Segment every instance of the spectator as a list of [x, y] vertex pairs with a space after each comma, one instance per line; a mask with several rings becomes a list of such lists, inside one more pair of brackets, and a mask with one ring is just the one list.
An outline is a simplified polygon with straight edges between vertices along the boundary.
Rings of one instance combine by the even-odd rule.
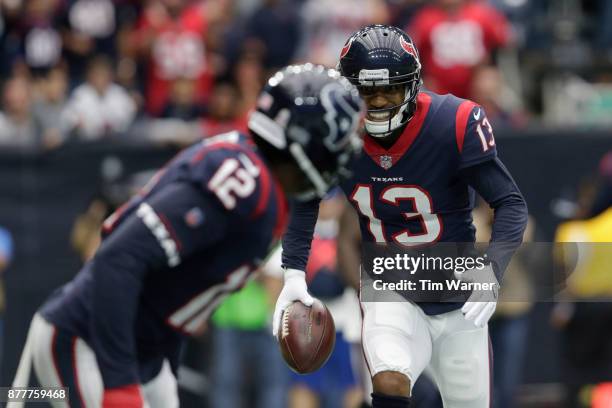
[[32, 115], [32, 94], [31, 85], [25, 77], [14, 77], [5, 84], [3, 95], [3, 103], [4, 111], [0, 113], [0, 145], [11, 146], [25, 148], [35, 148], [39, 146], [39, 133]]
[[211, 136], [228, 131], [232, 129], [238, 129], [246, 133], [247, 131], [247, 115], [240, 112], [239, 96], [236, 87], [231, 83], [223, 82], [215, 85], [208, 106], [208, 112], [201, 122], [204, 137]]
[[58, 146], [65, 141], [68, 135], [65, 125], [62, 121], [66, 107], [68, 80], [66, 70], [61, 67], [56, 67], [43, 76], [38, 79], [36, 85], [36, 97], [33, 106], [33, 117], [42, 133], [42, 138], [44, 146], [48, 148], [52, 148]]
[[116, 82], [128, 90], [129, 90], [140, 109], [144, 106], [143, 89], [143, 84], [140, 79], [145, 77], [143, 67], [137, 63], [137, 51], [134, 41], [134, 33], [144, 6], [140, 0], [114, 0], [117, 14], [116, 57]]
[[552, 40], [552, 29], [554, 22], [555, 7], [565, 8], [568, 12], [571, 8], [556, 2], [551, 2], [548, 0], [489, 0], [489, 3], [505, 15], [511, 24], [516, 44], [523, 50], [528, 49], [537, 49], [542, 50], [550, 47]]
[[490, 65], [484, 65], [475, 68], [469, 96], [469, 98], [482, 106], [486, 112], [488, 118], [494, 129], [505, 128], [521, 128], [525, 126], [527, 122], [527, 116], [519, 109], [519, 102], [513, 93], [505, 84], [501, 73], [497, 67]]
[[117, 132], [125, 131], [132, 122], [136, 112], [135, 104], [128, 93], [118, 85], [113, 82], [113, 71], [111, 63], [106, 57], [98, 56], [90, 62], [87, 72], [87, 81], [75, 89], [69, 99], [65, 117], [69, 128], [75, 130], [78, 136], [87, 140], [93, 140], [102, 138]]
[[422, 6], [427, 3], [427, 0], [387, 0], [389, 7], [390, 14], [391, 18], [390, 24], [399, 27], [403, 27], [407, 25], [412, 19], [415, 13], [419, 11]]
[[254, 108], [260, 91], [263, 87], [264, 83], [265, 73], [262, 61], [257, 54], [250, 52], [246, 52], [239, 60], [233, 69], [233, 78], [237, 86], [240, 97], [237, 108], [237, 116], [246, 116], [250, 110]]
[[204, 6], [198, 3], [190, 4], [182, 0], [160, 0], [151, 2], [144, 10], [134, 35], [134, 45], [143, 62], [148, 64], [146, 91], [146, 108], [149, 114], [156, 116], [160, 115], [170, 96], [170, 91], [173, 81], [180, 78], [189, 78], [196, 82], [196, 99], [200, 104], [207, 99], [212, 85], [213, 77], [207, 59], [205, 43], [209, 21], [207, 20]]
[[235, 85], [229, 82], [218, 82], [213, 88], [208, 105], [204, 108], [195, 100], [193, 82], [185, 78], [176, 84], [170, 101], [163, 111], [162, 118], [150, 121], [145, 132], [147, 140], [154, 143], [182, 147], [193, 143], [203, 138], [236, 129], [246, 133], [247, 127], [247, 116]]
[[12, 258], [13, 252], [13, 242], [10, 233], [4, 228], [0, 227], [0, 365], [2, 364], [3, 336], [3, 318], [5, 307], [5, 301], [4, 288], [2, 278], [2, 274], [8, 266]]
[[302, 11], [305, 21], [304, 34], [299, 57], [309, 62], [322, 64], [331, 67], [335, 67], [338, 61], [339, 56], [346, 39], [355, 31], [368, 24], [388, 22], [390, 18], [386, 4], [383, 0], [309, 0], [305, 5]]
[[57, 26], [58, 10], [58, 2], [50, 0], [28, 0], [30, 1], [3, 2], [4, 5], [11, 2], [14, 6], [8, 16], [6, 30], [7, 31], [4, 50], [4, 56], [7, 60], [13, 72], [20, 72], [24, 70], [29, 70], [35, 73], [45, 71], [55, 66], [61, 61], [63, 42]]
[[65, 56], [70, 68], [71, 81], [80, 82], [84, 79], [84, 69], [94, 56], [102, 54], [114, 59], [116, 54], [117, 14], [113, 0], [67, 0], [62, 15], [59, 25], [62, 29]]
[[300, 41], [300, 28], [302, 23], [299, 13], [299, 8], [296, 0], [265, 0], [260, 8], [252, 15], [247, 23], [247, 34], [244, 48], [260, 50], [266, 69], [275, 71], [291, 62]]
[[211, 77], [215, 78], [222, 77], [227, 74], [228, 66], [227, 55], [229, 31], [233, 30], [238, 23], [230, 19], [222, 20], [211, 21], [208, 25], [205, 39], [205, 43], [207, 66], [207, 71]]
[[201, 117], [203, 113], [203, 107], [196, 99], [195, 81], [187, 78], [180, 78], [173, 81], [170, 94], [169, 99], [161, 114], [161, 118], [174, 118], [186, 121], [192, 121]]
[[425, 85], [432, 91], [442, 94], [451, 93], [460, 97], [468, 98], [475, 68], [480, 65], [491, 62], [493, 51], [508, 45], [510, 41], [510, 31], [508, 22], [502, 14], [483, 2], [468, 0], [437, 0], [432, 4], [424, 7], [414, 17], [407, 30], [415, 42], [423, 65]]

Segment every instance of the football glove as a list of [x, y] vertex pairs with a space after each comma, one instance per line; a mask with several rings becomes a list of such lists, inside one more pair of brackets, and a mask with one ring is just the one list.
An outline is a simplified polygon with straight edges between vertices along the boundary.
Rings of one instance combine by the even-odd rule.
[[121, 387], [113, 388], [104, 390], [102, 408], [144, 408], [144, 401], [138, 383]]
[[463, 306], [461, 310], [466, 320], [471, 321], [478, 327], [485, 327], [495, 311], [497, 302], [499, 285], [491, 264], [487, 264], [483, 269], [472, 269], [461, 272], [454, 271], [455, 278], [461, 281], [471, 283], [493, 283], [493, 288], [491, 291], [481, 290], [473, 290], [471, 294]]
[[278, 338], [280, 324], [283, 312], [289, 306], [295, 301], [299, 301], [307, 306], [311, 306], [314, 300], [308, 292], [305, 276], [306, 276], [305, 272], [295, 269], [286, 269], [284, 275], [284, 285], [277, 300], [273, 317], [273, 335]]

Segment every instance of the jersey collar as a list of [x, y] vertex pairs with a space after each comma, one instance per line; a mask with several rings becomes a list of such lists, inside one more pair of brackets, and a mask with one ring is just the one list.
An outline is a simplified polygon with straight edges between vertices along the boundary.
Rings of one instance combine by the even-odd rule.
[[385, 169], [389, 168], [399, 160], [408, 150], [418, 135], [422, 127], [429, 110], [431, 103], [431, 97], [425, 93], [419, 93], [417, 97], [417, 107], [413, 118], [409, 121], [404, 130], [398, 139], [388, 150], [379, 145], [372, 136], [366, 134], [364, 138], [364, 150], [377, 164]]

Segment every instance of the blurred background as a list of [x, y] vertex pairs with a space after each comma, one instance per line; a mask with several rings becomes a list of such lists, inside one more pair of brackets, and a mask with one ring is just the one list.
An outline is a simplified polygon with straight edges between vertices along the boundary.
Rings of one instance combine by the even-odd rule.
[[[408, 31], [420, 51], [425, 86], [432, 91], [473, 99], [484, 107], [493, 126], [501, 158], [513, 174], [527, 200], [532, 218], [524, 239], [537, 242], [612, 241], [612, 155], [606, 153], [612, 150], [612, 2], [603, 0], [0, 0], [0, 386], [11, 382], [31, 316], [51, 290], [70, 279], [98, 245], [98, 229], [102, 220], [146, 182], [151, 170], [160, 166], [182, 147], [212, 135], [234, 129], [246, 131], [246, 119], [263, 84], [274, 70], [293, 62], [315, 62], [334, 67], [345, 39], [354, 31], [369, 23], [390, 23]], [[336, 264], [336, 248], [359, 242], [342, 197], [334, 194], [327, 200], [320, 220], [307, 276], [314, 294], [331, 304], [338, 329], [336, 354], [315, 377], [296, 376], [285, 367], [269, 329], [271, 311], [282, 282], [276, 253], [259, 278], [224, 303], [200, 337], [189, 342], [179, 376], [182, 407], [262, 407], [360, 407], [369, 393], [359, 345], [359, 310], [353, 289], [355, 260]], [[594, 279], [567, 289], [563, 301], [503, 302], [490, 326], [496, 359], [496, 407], [612, 407], [612, 284], [612, 262], [598, 261]], [[541, 270], [563, 261], [550, 250], [517, 258], [507, 274], [507, 292], [530, 293]], [[415, 391], [416, 407], [442, 407], [433, 386], [424, 377]], [[482, 207], [474, 214], [483, 242], [492, 216]], [[596, 291], [588, 290], [589, 282], [601, 283]]]

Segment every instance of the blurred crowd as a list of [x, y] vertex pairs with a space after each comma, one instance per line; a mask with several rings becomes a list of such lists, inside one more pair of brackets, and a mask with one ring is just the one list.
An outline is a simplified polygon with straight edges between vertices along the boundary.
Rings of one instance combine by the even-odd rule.
[[350, 33], [367, 24], [390, 23], [406, 30], [415, 39], [423, 64], [425, 85], [433, 91], [471, 98], [483, 105], [496, 128], [520, 129], [533, 122], [551, 125], [609, 124], [612, 95], [608, 70], [612, 62], [612, 28], [604, 22], [612, 13], [612, 3], [601, 0], [171, 0], [4, 0], [0, 2], [0, 67], [1, 79], [0, 146], [49, 149], [71, 140], [96, 140], [113, 137], [183, 145], [202, 137], [235, 128], [245, 129], [247, 112], [254, 106], [256, 95], [271, 72], [289, 63], [309, 61], [335, 67], [339, 52]]

